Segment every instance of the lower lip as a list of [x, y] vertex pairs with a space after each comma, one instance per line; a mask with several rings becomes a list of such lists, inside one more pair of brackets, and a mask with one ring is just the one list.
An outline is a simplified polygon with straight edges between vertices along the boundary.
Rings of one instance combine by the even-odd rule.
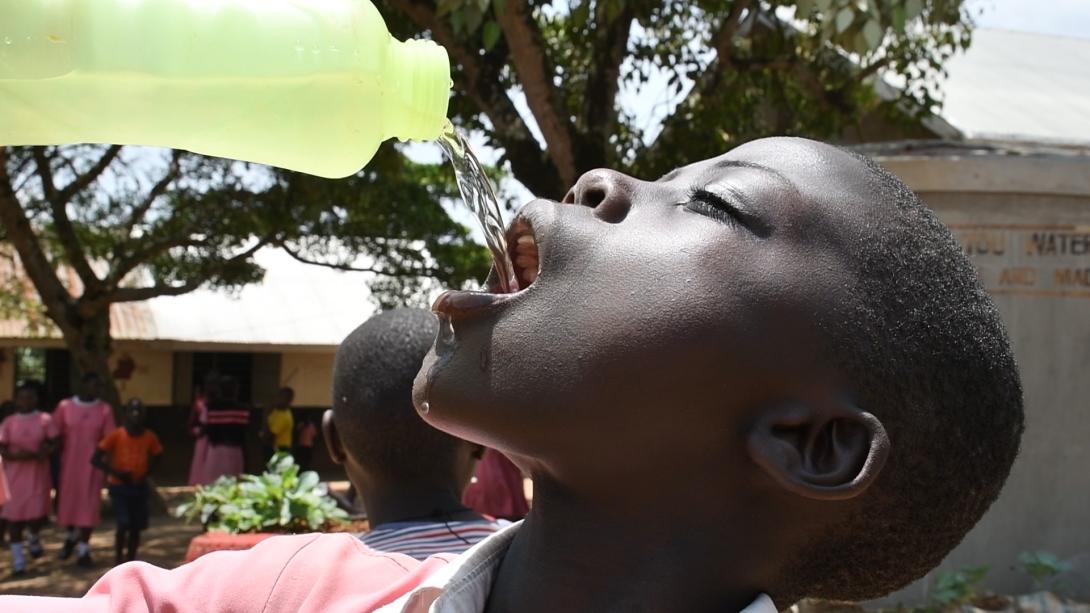
[[463, 320], [489, 310], [509, 300], [514, 294], [496, 294], [483, 292], [463, 291], [450, 290], [445, 292], [438, 297], [432, 305], [432, 311], [448, 317], [453, 321]]

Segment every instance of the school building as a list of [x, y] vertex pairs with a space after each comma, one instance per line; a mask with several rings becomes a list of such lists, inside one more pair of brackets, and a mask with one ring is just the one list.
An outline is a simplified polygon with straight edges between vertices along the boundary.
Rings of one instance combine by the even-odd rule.
[[[364, 276], [306, 265], [275, 249], [258, 252], [256, 261], [268, 270], [262, 283], [245, 287], [235, 295], [204, 289], [183, 296], [114, 305], [111, 315], [115, 351], [109, 363], [123, 400], [137, 396], [149, 406], [149, 424], [160, 434], [169, 453], [160, 475], [160, 483], [183, 483], [191, 456], [192, 444], [185, 426], [195, 387], [210, 370], [235, 377], [240, 383], [241, 400], [257, 407], [269, 407], [279, 386], [293, 387], [297, 416], [317, 416], [329, 406], [333, 358], [339, 341], [374, 312]], [[49, 327], [31, 331], [23, 320], [0, 320], [0, 402], [11, 398], [17, 380], [35, 378], [45, 382], [45, 401], [49, 406], [79, 390], [71, 360], [57, 332]], [[260, 446], [255, 437], [249, 446], [248, 469], [260, 466]], [[323, 450], [315, 452], [317, 468], [330, 469]], [[251, 430], [256, 438], [257, 420]]]

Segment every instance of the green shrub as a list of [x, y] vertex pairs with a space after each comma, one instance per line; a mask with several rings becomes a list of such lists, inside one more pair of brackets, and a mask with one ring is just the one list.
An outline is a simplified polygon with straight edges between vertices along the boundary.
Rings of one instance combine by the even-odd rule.
[[198, 486], [192, 501], [181, 504], [174, 513], [188, 522], [199, 521], [206, 529], [230, 533], [269, 532], [302, 532], [319, 530], [331, 524], [347, 521], [347, 516], [326, 493], [325, 487], [320, 485], [317, 473], [310, 471], [299, 473], [299, 469], [290, 454], [278, 453], [271, 458], [264, 473], [260, 475], [224, 476], [207, 486]]
[[1017, 560], [1022, 570], [1031, 576], [1036, 591], [1050, 590], [1060, 592], [1064, 591], [1064, 587], [1058, 579], [1058, 576], [1071, 570], [1071, 565], [1059, 559], [1056, 555], [1046, 551], [1028, 551], [1020, 553]]
[[976, 586], [986, 575], [990, 569], [988, 565], [964, 568], [953, 572], [940, 574], [930, 595], [930, 599], [934, 609], [943, 610], [962, 605], [970, 602], [977, 597]]

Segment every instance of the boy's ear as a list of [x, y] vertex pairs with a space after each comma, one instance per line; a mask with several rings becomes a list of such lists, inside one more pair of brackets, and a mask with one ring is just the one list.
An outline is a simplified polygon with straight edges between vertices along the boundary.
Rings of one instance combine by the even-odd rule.
[[834, 403], [815, 406], [797, 404], [773, 408], [761, 415], [748, 434], [747, 449], [753, 460], [784, 488], [797, 495], [817, 500], [845, 500], [859, 495], [874, 482], [888, 458], [890, 443], [885, 428], [876, 417], [847, 403]]
[[323, 412], [321, 423], [321, 429], [328, 453], [332, 461], [337, 464], [343, 464], [347, 458], [335, 423], [333, 412], [330, 408]]

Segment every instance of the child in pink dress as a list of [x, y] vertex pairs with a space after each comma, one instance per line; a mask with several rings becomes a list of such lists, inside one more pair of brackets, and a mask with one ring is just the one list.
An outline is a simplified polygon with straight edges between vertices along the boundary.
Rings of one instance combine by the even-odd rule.
[[103, 472], [91, 464], [91, 459], [96, 453], [98, 442], [115, 429], [115, 419], [111, 406], [100, 398], [101, 380], [93, 372], [83, 377], [83, 391], [78, 395], [62, 401], [53, 414], [63, 440], [63, 449], [61, 461], [58, 513], [58, 523], [69, 529], [59, 559], [67, 559], [78, 546], [77, 564], [84, 567], [92, 566], [89, 542], [92, 530], [99, 523], [101, 496], [104, 480]]
[[54, 449], [58, 433], [51, 415], [38, 410], [38, 392], [35, 383], [22, 383], [15, 395], [16, 413], [4, 419], [0, 426], [0, 454], [5, 459], [4, 474], [10, 489], [10, 499], [3, 509], [3, 516], [9, 523], [14, 576], [26, 573], [26, 561], [24, 555], [23, 530], [27, 529], [30, 556], [37, 559], [44, 553], [39, 538], [39, 532], [49, 512], [51, 487], [52, 483], [48, 458]]
[[208, 441], [205, 431], [207, 423], [207, 400], [204, 388], [197, 388], [191, 409], [189, 423], [190, 432], [194, 437], [194, 451], [189, 473], [188, 484], [192, 486], [199, 485], [205, 485], [209, 482], [205, 481], [206, 471], [206, 464]]

